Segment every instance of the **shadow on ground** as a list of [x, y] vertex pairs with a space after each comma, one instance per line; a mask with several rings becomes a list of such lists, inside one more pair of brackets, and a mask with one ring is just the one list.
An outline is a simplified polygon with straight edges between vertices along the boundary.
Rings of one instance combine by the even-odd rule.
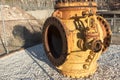
[[[47, 64], [53, 69], [57, 71], [58, 73], [58, 71], [51, 63], [48, 59], [44, 51], [42, 43], [41, 45], [39, 45], [29, 48], [26, 49], [27, 54], [31, 57], [34, 61], [43, 71], [49, 78], [50, 80], [54, 80], [48, 73], [46, 69], [43, 67], [42, 66], [44, 65], [40, 65], [40, 63], [36, 60], [39, 60], [46, 63]], [[31, 50], [31, 48], [32, 48], [32, 49]]]
[[42, 38], [41, 40], [42, 35], [41, 37], [42, 31], [41, 33], [41, 28], [37, 26], [31, 26], [23, 25], [19, 24], [21, 25], [15, 25], [12, 30], [9, 31], [9, 36], [5, 37], [7, 38], [7, 45], [5, 45], [4, 38], [2, 39], [0, 36], [0, 53], [1, 57], [3, 53], [5, 55], [6, 52], [7, 54], [6, 48], [10, 53], [13, 52], [14, 52], [22, 48], [27, 49], [25, 48], [31, 47], [38, 44], [42, 43]]
[[19, 25], [15, 25], [13, 30], [12, 33], [14, 37], [17, 42], [19, 41], [20, 42], [15, 44], [17, 45], [18, 43], [18, 46], [21, 41], [21, 44], [20, 44], [22, 48], [27, 48], [37, 44], [40, 44], [42, 42], [41, 39], [41, 30], [37, 31], [34, 30], [34, 28], [32, 33], [29, 28], [28, 30], [26, 27], [26, 26]]

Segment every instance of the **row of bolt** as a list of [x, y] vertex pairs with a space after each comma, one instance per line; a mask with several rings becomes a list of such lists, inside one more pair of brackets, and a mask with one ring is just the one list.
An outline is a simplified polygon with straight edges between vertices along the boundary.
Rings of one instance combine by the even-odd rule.
[[87, 57], [86, 62], [89, 62], [89, 64], [84, 64], [83, 67], [85, 69], [89, 69], [89, 66], [92, 61], [93, 57], [94, 59], [95, 53], [92, 51], [90, 51], [90, 55], [88, 55], [88, 59]]

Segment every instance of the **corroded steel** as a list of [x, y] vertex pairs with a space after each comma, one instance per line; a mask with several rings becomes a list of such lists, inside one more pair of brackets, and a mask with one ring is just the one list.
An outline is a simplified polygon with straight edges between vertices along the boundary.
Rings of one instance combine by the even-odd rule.
[[97, 4], [93, 1], [95, 0], [59, 0], [56, 2], [55, 9], [55, 10], [51, 17], [48, 18], [44, 24], [43, 31], [43, 41], [46, 53], [49, 59], [63, 75], [74, 78], [85, 77], [91, 75], [96, 71], [97, 67], [97, 61], [101, 54], [102, 53], [109, 47], [110, 43], [111, 36], [111, 32], [110, 27], [108, 23], [103, 17], [99, 16], [96, 15], [97, 8]]

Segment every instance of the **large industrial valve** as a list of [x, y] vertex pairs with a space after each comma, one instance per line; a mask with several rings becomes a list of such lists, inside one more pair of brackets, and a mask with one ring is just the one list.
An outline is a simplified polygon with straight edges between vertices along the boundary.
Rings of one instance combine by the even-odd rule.
[[110, 27], [108, 23], [103, 17], [96, 15], [97, 7], [97, 6], [94, 0], [58, 0], [57, 2], [56, 0], [55, 10], [52, 15], [52, 16], [47, 19], [44, 24], [43, 31], [43, 42], [46, 53], [49, 59], [52, 63], [63, 75], [74, 78], [85, 77], [86, 77], [93, 74], [96, 71], [97, 67], [97, 61], [101, 54], [109, 47], [111, 39], [111, 32]]

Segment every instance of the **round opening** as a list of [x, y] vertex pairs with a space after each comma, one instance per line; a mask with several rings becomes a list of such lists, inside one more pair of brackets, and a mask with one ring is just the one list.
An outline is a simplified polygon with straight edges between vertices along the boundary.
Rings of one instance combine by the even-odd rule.
[[101, 44], [97, 43], [96, 45], [96, 49], [98, 52], [101, 48]]
[[62, 24], [57, 18], [53, 17], [49, 17], [45, 22], [43, 28], [43, 34], [42, 32], [43, 38], [43, 43], [46, 53], [46, 54], [48, 58], [55, 66], [59, 66], [63, 64], [65, 62], [67, 55], [67, 49], [68, 51], [67, 46], [67, 41], [66, 34], [64, 28], [64, 26]]
[[51, 24], [48, 28], [47, 36], [48, 46], [50, 50], [51, 54], [54, 58], [59, 58], [61, 56], [63, 44], [62, 37], [60, 33], [60, 32], [56, 26], [52, 25]]
[[97, 52], [99, 52], [102, 48], [102, 44], [101, 40], [94, 40], [92, 43], [91, 47], [92, 51]]
[[94, 52], [99, 52], [102, 48], [102, 47], [101, 43], [102, 45], [101, 41], [96, 41], [95, 45]]

